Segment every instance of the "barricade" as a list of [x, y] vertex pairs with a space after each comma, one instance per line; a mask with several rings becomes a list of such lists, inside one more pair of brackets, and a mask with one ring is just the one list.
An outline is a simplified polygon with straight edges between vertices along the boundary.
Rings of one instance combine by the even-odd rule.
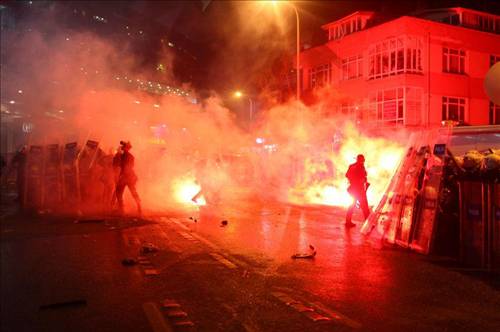
[[489, 267], [496, 269], [500, 269], [500, 183], [491, 183], [487, 185], [488, 189], [488, 230], [490, 230], [488, 238], [489, 247], [489, 256], [488, 254], [489, 262]]
[[488, 258], [489, 254], [488, 245], [488, 215], [485, 202], [487, 186], [482, 181], [473, 181], [463, 180], [459, 182], [460, 230], [460, 242], [459, 257], [461, 262], [466, 265], [479, 268], [486, 268], [488, 264]]

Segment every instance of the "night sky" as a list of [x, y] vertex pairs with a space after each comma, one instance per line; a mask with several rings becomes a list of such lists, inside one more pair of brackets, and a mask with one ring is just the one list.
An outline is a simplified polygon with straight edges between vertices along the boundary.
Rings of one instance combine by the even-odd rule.
[[[278, 11], [269, 10], [263, 3], [248, 1], [70, 1], [59, 2], [49, 1], [17, 2], [7, 1], [2, 3], [7, 9], [2, 10], [2, 26], [7, 25], [6, 12], [18, 23], [39, 16], [40, 11], [58, 12], [58, 26], [62, 29], [89, 30], [113, 42], [129, 42], [141, 66], [153, 68], [157, 65], [162, 45], [174, 44], [174, 54], [173, 71], [178, 81], [184, 83], [189, 82], [198, 90], [214, 90], [221, 94], [236, 87], [255, 92], [262, 88], [262, 82], [276, 64], [292, 57], [295, 46], [295, 16], [292, 9], [281, 3]], [[320, 29], [321, 25], [349, 14], [357, 10], [375, 10], [384, 20], [424, 9], [443, 7], [461, 6], [496, 13], [500, 13], [500, 5], [494, 1], [374, 1], [293, 1], [299, 11], [301, 23], [301, 44], [306, 47], [320, 44], [325, 41], [325, 33]], [[96, 15], [106, 19], [106, 24], [89, 18]], [[85, 18], [80, 15], [84, 10]]]

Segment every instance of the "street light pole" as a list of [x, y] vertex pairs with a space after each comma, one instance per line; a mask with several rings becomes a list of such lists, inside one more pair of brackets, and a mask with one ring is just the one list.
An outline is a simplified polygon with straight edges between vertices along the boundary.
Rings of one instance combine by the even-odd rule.
[[293, 7], [296, 17], [296, 70], [296, 93], [297, 101], [301, 100], [300, 99], [300, 46], [300, 24], [298, 11], [295, 5], [290, 5]]

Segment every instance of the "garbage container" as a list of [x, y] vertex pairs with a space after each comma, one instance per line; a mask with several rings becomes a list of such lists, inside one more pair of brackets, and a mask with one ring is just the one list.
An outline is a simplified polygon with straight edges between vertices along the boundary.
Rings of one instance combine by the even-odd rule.
[[491, 251], [490, 252], [490, 256], [491, 262], [490, 266], [495, 269], [500, 269], [500, 184], [496, 183], [488, 184], [489, 190], [489, 201], [489, 216], [488, 223], [490, 231], [489, 237], [490, 243], [489, 247]]
[[463, 264], [473, 267], [482, 268], [487, 268], [487, 257], [488, 253], [487, 246], [487, 213], [485, 213], [485, 195], [486, 185], [480, 181], [469, 181], [465, 180], [459, 182], [460, 216], [460, 259]]

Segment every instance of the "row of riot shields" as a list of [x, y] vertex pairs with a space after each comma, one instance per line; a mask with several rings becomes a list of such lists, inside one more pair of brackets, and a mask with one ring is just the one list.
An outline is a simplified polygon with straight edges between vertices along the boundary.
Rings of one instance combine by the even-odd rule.
[[450, 130], [446, 128], [434, 129], [412, 134], [409, 143], [406, 154], [399, 166], [382, 199], [379, 204], [362, 227], [361, 232], [366, 235], [376, 228], [384, 241], [404, 247], [426, 254], [432, 250], [433, 240], [438, 202], [438, 197], [441, 187], [445, 151], [450, 135]]
[[362, 227], [361, 232], [367, 234], [376, 229], [385, 242], [407, 248], [425, 254], [434, 253], [457, 257], [465, 265], [483, 268], [500, 268], [500, 185], [497, 177], [477, 175], [473, 177], [460, 166], [448, 148], [452, 130], [445, 128], [423, 131], [412, 135], [405, 155], [379, 204]]
[[24, 195], [22, 205], [25, 209], [31, 209], [39, 211], [47, 211], [57, 210], [62, 211], [70, 209], [80, 211], [81, 207], [88, 195], [88, 186], [92, 184], [90, 180], [96, 163], [103, 154], [97, 141], [89, 140], [80, 148], [76, 142], [68, 143], [63, 146], [52, 144], [44, 146], [38, 145], [32, 145], [28, 148], [24, 173]]

